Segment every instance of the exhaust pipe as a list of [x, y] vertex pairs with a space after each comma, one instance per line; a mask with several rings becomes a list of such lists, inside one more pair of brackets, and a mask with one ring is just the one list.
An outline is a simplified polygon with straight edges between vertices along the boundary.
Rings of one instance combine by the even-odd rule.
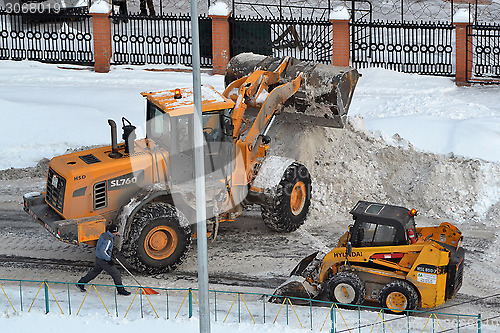
[[[132, 125], [130, 121], [124, 117], [122, 117], [123, 131], [122, 139], [125, 141], [125, 154], [135, 153], [134, 152], [134, 144], [136, 137], [135, 131], [136, 127]], [[127, 122], [128, 124], [125, 123]]]
[[111, 119], [108, 119], [108, 124], [110, 125], [111, 129], [111, 139], [112, 151], [107, 155], [111, 158], [118, 158], [122, 157], [122, 153], [118, 152], [117, 141], [117, 129], [115, 121]]

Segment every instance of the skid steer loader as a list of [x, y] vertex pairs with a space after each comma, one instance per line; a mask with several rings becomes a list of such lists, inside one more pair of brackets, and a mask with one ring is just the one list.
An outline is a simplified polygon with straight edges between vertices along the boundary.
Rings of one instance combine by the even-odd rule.
[[283, 297], [315, 298], [325, 294], [332, 302], [357, 305], [367, 301], [377, 301], [381, 307], [390, 309], [396, 314], [419, 307], [424, 308], [436, 307], [455, 296], [462, 284], [465, 251], [461, 246], [463, 237], [460, 231], [450, 223], [444, 222], [435, 227], [416, 228], [414, 217], [417, 213], [415, 209], [409, 210], [403, 207], [363, 201], [359, 201], [350, 212], [355, 222], [339, 240], [338, 245], [328, 253], [315, 252], [301, 261], [292, 272], [290, 278], [274, 291], [276, 301]]
[[[146, 138], [136, 140], [135, 127], [123, 117], [123, 143], [118, 145], [116, 123], [108, 119], [111, 130], [111, 146], [82, 151], [53, 158], [49, 165], [45, 193], [24, 195], [24, 209], [61, 241], [77, 244], [83, 243], [94, 244], [108, 224], [117, 225], [120, 231], [114, 245], [135, 270], [153, 274], [173, 270], [183, 261], [190, 247], [192, 235], [191, 224], [195, 222], [195, 195], [193, 131], [193, 95], [191, 88], [142, 93], [146, 100]], [[330, 120], [328, 126], [343, 127], [358, 75], [355, 69], [305, 63], [292, 58], [277, 59], [251, 54], [241, 54], [230, 61], [226, 88], [222, 95], [209, 86], [202, 86], [202, 101], [208, 229], [215, 238], [220, 221], [233, 221], [247, 206], [257, 204], [261, 206], [264, 223], [273, 230], [284, 232], [296, 231], [304, 222], [310, 205], [311, 179], [306, 166], [287, 158], [266, 155], [272, 141], [267, 133], [274, 119], [287, 103], [290, 114], [299, 122], [301, 115], [306, 122], [320, 114], [321, 121]], [[294, 109], [289, 99], [296, 94], [301, 95], [299, 104], [311, 99], [311, 108]], [[319, 84], [323, 91], [311, 93]]]

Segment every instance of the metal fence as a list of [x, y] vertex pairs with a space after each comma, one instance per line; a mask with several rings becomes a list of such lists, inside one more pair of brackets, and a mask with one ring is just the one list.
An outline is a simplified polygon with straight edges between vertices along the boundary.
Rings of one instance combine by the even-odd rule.
[[[270, 302], [273, 295], [247, 292], [210, 290], [211, 321], [227, 323], [279, 324], [291, 327], [319, 331], [364, 333], [369, 332], [444, 332], [481, 333], [481, 315], [454, 314], [428, 311], [410, 311], [397, 315], [389, 314], [387, 309], [367, 306], [348, 306], [325, 301], [288, 297], [279, 297]], [[132, 289], [132, 297], [117, 297], [114, 285], [93, 284], [87, 286], [87, 293], [82, 293], [76, 289], [74, 283], [26, 280], [0, 279], [0, 311], [5, 312], [39, 312], [46, 313], [53, 312], [68, 315], [77, 315], [94, 314], [99, 311], [106, 315], [127, 318], [158, 318], [171, 319], [180, 317], [189, 318], [197, 316], [198, 294], [197, 289], [161, 288], [153, 288], [160, 294], [156, 295], [143, 294], [139, 286], [125, 286]]]
[[487, 82], [493, 80], [499, 81], [500, 77], [500, 25], [482, 25], [477, 24], [467, 26], [467, 65], [471, 67], [467, 69], [471, 71], [471, 82]]
[[76, 14], [66, 15], [62, 14], [20, 13], [9, 13], [5, 11], [0, 11], [0, 60], [33, 60], [51, 63], [63, 63], [92, 65], [94, 60], [93, 51], [93, 40], [91, 17], [87, 14]]
[[353, 66], [358, 68], [379, 67], [409, 73], [449, 76], [454, 76], [454, 26], [447, 23], [427, 23], [387, 22], [377, 21], [373, 22], [364, 21], [351, 23], [351, 56]]
[[[114, 14], [110, 17], [114, 23], [112, 27], [113, 64], [131, 64], [135, 65], [152, 64], [165, 64], [169, 65], [182, 64], [188, 66], [192, 66], [192, 50], [191, 17], [187, 15], [182, 15], [167, 14], [155, 16], [143, 16], [135, 14], [124, 16]], [[201, 67], [212, 67], [212, 40], [211, 19], [205, 16], [199, 16]]]
[[309, 60], [327, 64], [332, 62], [332, 24], [328, 21], [303, 19], [287, 19], [252, 17], [230, 17], [230, 53], [232, 57], [243, 52], [251, 52], [278, 57], [289, 55], [301, 60]]

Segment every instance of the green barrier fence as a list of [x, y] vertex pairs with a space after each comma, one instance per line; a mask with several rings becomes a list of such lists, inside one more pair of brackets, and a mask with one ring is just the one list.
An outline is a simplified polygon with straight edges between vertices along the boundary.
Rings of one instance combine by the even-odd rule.
[[[356, 306], [333, 303], [327, 301], [306, 299], [294, 297], [278, 297], [268, 294], [246, 292], [210, 290], [211, 320], [235, 323], [247, 322], [257, 324], [279, 324], [299, 328], [321, 331], [358, 333], [371, 332], [405, 332], [409, 333], [420, 332], [463, 332], [481, 332], [481, 315], [444, 313], [440, 312], [412, 310], [399, 315], [389, 314], [389, 310], [377, 307], [360, 305]], [[146, 317], [170, 319], [196, 316], [198, 307], [197, 289], [171, 288], [153, 288], [159, 295], [147, 295], [140, 286], [124, 286], [133, 290], [130, 297], [117, 296], [115, 285], [99, 284], [88, 284], [86, 293], [82, 293], [75, 287], [75, 283], [50, 281], [0, 279], [0, 311], [10, 310], [23, 312], [42, 311], [47, 314], [52, 310], [62, 314], [77, 315], [98, 311], [117, 317]], [[272, 297], [275, 302], [268, 302]]]

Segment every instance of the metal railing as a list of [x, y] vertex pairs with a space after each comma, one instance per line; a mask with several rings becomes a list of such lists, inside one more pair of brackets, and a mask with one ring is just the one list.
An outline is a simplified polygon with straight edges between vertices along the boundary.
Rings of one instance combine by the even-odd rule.
[[475, 25], [467, 25], [467, 62], [468, 69], [471, 73], [471, 82], [500, 82], [500, 25], [475, 24]]
[[455, 28], [453, 24], [442, 23], [384, 22], [380, 21], [370, 22], [365, 21], [351, 23], [351, 45], [352, 65], [358, 68], [379, 67], [409, 73], [413, 73], [446, 76], [454, 76], [454, 36]]
[[[432, 311], [406, 311], [399, 315], [389, 314], [387, 309], [371, 306], [356, 306], [340, 304], [319, 300], [315, 300], [292, 297], [278, 297], [263, 293], [210, 290], [211, 321], [227, 323], [279, 324], [297, 328], [335, 332], [390, 332], [476, 332], [481, 333], [481, 315], [443, 313]], [[70, 315], [82, 315], [101, 311], [106, 315], [128, 318], [142, 318], [146, 317], [167, 319], [183, 317], [191, 318], [197, 315], [198, 298], [196, 289], [187, 288], [153, 288], [159, 295], [142, 294], [142, 288], [138, 286], [125, 286], [132, 291], [131, 297], [117, 297], [114, 285], [98, 284], [87, 285], [87, 293], [82, 293], [74, 287], [76, 283], [32, 280], [0, 279], [0, 311], [11, 310], [15, 312], [53, 312]], [[274, 297], [274, 303], [268, 302]]]
[[77, 14], [9, 13], [4, 10], [0, 12], [0, 60], [33, 60], [51, 63], [62, 63], [92, 65], [94, 61], [93, 50], [93, 38], [91, 16], [85, 13]]
[[[113, 14], [111, 18], [113, 22], [112, 28], [113, 64], [131, 64], [135, 65], [152, 64], [164, 64], [171, 65], [180, 64], [188, 66], [192, 66], [192, 50], [191, 19], [190, 15], [182, 15], [167, 14], [155, 16], [144, 16], [136, 14], [122, 15]], [[205, 16], [199, 16], [200, 36], [201, 67], [212, 67], [212, 40], [211, 19]]]
[[332, 62], [332, 25], [330, 21], [301, 19], [279, 19], [255, 17], [240, 17], [230, 17], [230, 33], [231, 57], [243, 52], [251, 52], [278, 57], [291, 56], [301, 60], [314, 61], [327, 64]]

